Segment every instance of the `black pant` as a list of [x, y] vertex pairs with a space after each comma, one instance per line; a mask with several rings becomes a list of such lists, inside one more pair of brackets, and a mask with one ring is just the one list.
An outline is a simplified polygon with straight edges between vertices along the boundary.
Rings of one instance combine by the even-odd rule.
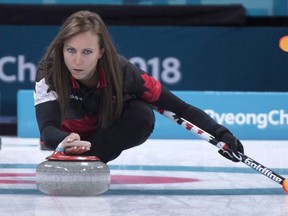
[[91, 150], [86, 154], [98, 156], [102, 162], [106, 163], [114, 159], [120, 155], [122, 151], [139, 145], [143, 143], [148, 139], [154, 128], [155, 118], [153, 110], [144, 102], [139, 100], [131, 100], [124, 103], [122, 114], [120, 119], [111, 127], [107, 129], [101, 129], [93, 136], [88, 140], [92, 143]]

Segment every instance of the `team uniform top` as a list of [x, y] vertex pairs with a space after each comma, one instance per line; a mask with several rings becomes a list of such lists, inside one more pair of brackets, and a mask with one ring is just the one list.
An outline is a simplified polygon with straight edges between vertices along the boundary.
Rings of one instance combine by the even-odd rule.
[[[66, 136], [72, 132], [78, 133], [82, 139], [92, 134], [97, 132], [97, 128], [99, 116], [99, 107], [101, 92], [107, 85], [105, 78], [105, 71], [98, 71], [99, 80], [96, 89], [88, 89], [80, 82], [75, 79], [71, 76], [72, 90], [70, 96], [69, 107], [65, 114], [64, 119], [61, 115], [60, 107], [57, 101], [57, 93], [45, 83], [42, 64], [40, 63], [38, 67], [35, 86], [34, 97], [37, 119], [41, 137], [49, 136], [50, 146], [56, 147]], [[121, 65], [123, 76], [124, 90], [123, 95], [124, 101], [135, 99], [139, 99], [164, 109], [169, 110], [184, 118], [210, 133], [217, 138], [224, 132], [229, 130], [218, 124], [205, 113], [199, 109], [184, 102], [169, 91], [158, 81], [120, 56]]]

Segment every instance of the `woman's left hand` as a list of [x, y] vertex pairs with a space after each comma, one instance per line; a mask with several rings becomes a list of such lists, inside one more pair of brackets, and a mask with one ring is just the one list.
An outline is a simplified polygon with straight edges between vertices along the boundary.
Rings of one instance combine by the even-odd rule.
[[220, 149], [218, 152], [224, 157], [234, 162], [238, 162], [242, 159], [241, 158], [238, 153], [239, 152], [243, 154], [244, 154], [244, 148], [241, 142], [235, 137], [230, 133], [224, 133], [221, 137], [221, 142], [223, 142], [229, 146], [229, 149], [225, 150]]

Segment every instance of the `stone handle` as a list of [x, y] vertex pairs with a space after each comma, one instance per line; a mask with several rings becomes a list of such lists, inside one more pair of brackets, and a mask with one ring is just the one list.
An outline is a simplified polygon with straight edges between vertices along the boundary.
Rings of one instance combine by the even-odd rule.
[[60, 152], [64, 152], [64, 149], [68, 147], [72, 147], [76, 146], [78, 147], [82, 147], [82, 146], [90, 148], [91, 147], [91, 143], [89, 141], [85, 141], [77, 140], [79, 141], [74, 141], [69, 143], [67, 142], [61, 142], [57, 147], [55, 151]]

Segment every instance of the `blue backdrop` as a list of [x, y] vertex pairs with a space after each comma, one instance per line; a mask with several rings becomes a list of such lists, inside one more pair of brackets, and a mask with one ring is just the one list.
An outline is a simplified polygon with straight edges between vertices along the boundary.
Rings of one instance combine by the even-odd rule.
[[[171, 90], [248, 91], [288, 91], [288, 78], [287, 74], [288, 62], [288, 54], [280, 50], [278, 46], [279, 38], [288, 33], [287, 28], [281, 27], [156, 27], [132, 27], [124, 26], [120, 27], [110, 26], [109, 30], [118, 50], [135, 64], [141, 67], [158, 79]], [[0, 84], [1, 100], [0, 115], [16, 115], [16, 94], [19, 89], [33, 89], [37, 63], [41, 58], [50, 42], [58, 31], [59, 26], [0, 26], [1, 35], [0, 46]]]
[[[240, 139], [246, 139], [282, 140], [288, 140], [287, 128], [288, 124], [288, 93], [270, 93], [236, 92], [222, 92], [172, 91], [178, 96], [188, 103], [193, 104], [202, 109], [207, 113], [215, 120], [219, 123], [225, 126]], [[22, 137], [39, 137], [39, 132], [36, 120], [33, 97], [33, 90], [20, 90], [18, 93], [18, 104], [17, 115], [18, 119], [17, 130], [17, 136]], [[156, 112], [156, 119], [155, 128], [150, 138], [165, 139], [191, 139], [199, 137], [189, 132], [167, 118]]]

